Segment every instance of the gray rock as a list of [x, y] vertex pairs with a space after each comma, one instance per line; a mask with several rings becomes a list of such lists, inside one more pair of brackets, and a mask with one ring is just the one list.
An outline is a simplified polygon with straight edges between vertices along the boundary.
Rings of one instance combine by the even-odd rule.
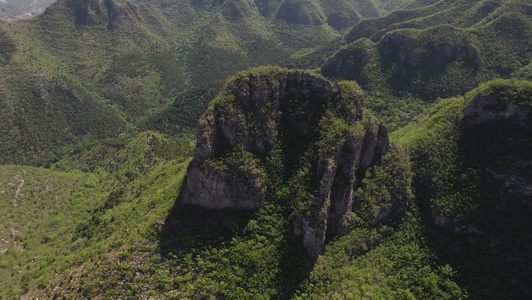
[[[309, 257], [316, 257], [321, 254], [326, 238], [337, 235], [345, 235], [348, 230], [348, 219], [356, 206], [354, 192], [357, 185], [356, 171], [364, 170], [372, 165], [377, 157], [386, 153], [391, 146], [385, 126], [377, 123], [376, 119], [372, 118], [363, 132], [358, 135], [350, 135], [344, 136], [344, 142], [338, 145], [331, 155], [319, 157], [318, 171], [321, 179], [318, 193], [311, 206], [309, 213], [299, 213], [294, 223], [295, 235], [302, 237]], [[390, 216], [391, 212], [385, 216], [381, 216], [382, 219]], [[315, 222], [309, 220], [314, 218]]]
[[[268, 73], [238, 74], [228, 85], [226, 89], [200, 119], [197, 144], [187, 177], [181, 203], [194, 205], [212, 209], [230, 208], [243, 209], [259, 209], [265, 199], [265, 189], [269, 165], [270, 152], [277, 146], [280, 140], [290, 143], [294, 140], [317, 140], [312, 135], [319, 134], [318, 125], [326, 107], [335, 107], [347, 124], [353, 125], [358, 122], [363, 122], [363, 126], [351, 126], [334, 135], [333, 150], [315, 156], [319, 181], [319, 188], [309, 208], [298, 212], [294, 224], [294, 234], [301, 238], [309, 256], [316, 257], [321, 254], [326, 238], [347, 233], [349, 216], [356, 206], [354, 192], [359, 180], [356, 174], [371, 166], [377, 157], [385, 154], [391, 147], [386, 128], [374, 118], [363, 114], [361, 93], [357, 92], [348, 100], [341, 93], [342, 86], [334, 86], [321, 76], [300, 71], [272, 69]], [[286, 155], [301, 157], [308, 148], [298, 142], [292, 146], [302, 148], [284, 149]], [[380, 217], [384, 220], [391, 212]]]

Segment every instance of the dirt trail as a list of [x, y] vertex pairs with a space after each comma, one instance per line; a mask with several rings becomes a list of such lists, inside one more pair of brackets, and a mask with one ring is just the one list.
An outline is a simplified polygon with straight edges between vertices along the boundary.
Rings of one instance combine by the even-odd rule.
[[19, 185], [15, 194], [14, 201], [13, 199], [14, 203], [15, 204], [16, 204], [16, 200], [19, 194], [21, 189], [23, 186], [25, 181], [23, 180], [25, 179], [21, 179], [21, 183]]

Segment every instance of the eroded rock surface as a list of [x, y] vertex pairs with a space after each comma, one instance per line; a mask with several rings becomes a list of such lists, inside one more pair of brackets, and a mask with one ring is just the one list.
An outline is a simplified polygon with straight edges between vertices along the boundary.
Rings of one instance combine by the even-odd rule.
[[68, 5], [75, 9], [75, 21], [76, 25], [86, 26], [97, 25], [104, 25], [106, 24], [110, 27], [112, 27], [112, 23], [115, 19], [124, 17], [128, 15], [128, 10], [134, 11], [137, 9], [135, 5], [128, 1], [121, 2], [120, 0], [66, 0]]
[[214, 101], [200, 120], [200, 127], [193, 161], [188, 174], [182, 202], [211, 209], [229, 208], [246, 209], [256, 209], [279, 190], [279, 182], [293, 189], [287, 182], [299, 177], [302, 181], [310, 183], [304, 197], [294, 192], [296, 200], [286, 199], [299, 204], [294, 223], [295, 235], [301, 237], [310, 257], [315, 257], [321, 254], [326, 239], [331, 236], [346, 234], [348, 226], [347, 220], [357, 205], [355, 191], [366, 169], [391, 148], [386, 126], [378, 123], [375, 117], [365, 114], [362, 108], [363, 93], [355, 83], [344, 82], [334, 85], [319, 75], [299, 71], [272, 68], [265, 70], [260, 69], [237, 75]]
[[302, 237], [309, 257], [316, 257], [321, 254], [325, 240], [329, 237], [337, 235], [343, 235], [347, 233], [349, 223], [348, 219], [355, 208], [359, 206], [354, 193], [358, 185], [357, 171], [365, 170], [373, 164], [376, 158], [386, 153], [391, 147], [388, 137], [387, 130], [385, 126], [372, 119], [365, 128], [363, 132], [355, 135], [347, 134], [342, 137], [343, 142], [337, 144], [333, 152], [319, 157], [318, 168], [320, 182], [317, 195], [308, 210], [299, 213], [294, 223], [295, 234]]
[[532, 95], [511, 91], [510, 87], [498, 86], [494, 83], [491, 92], [482, 92], [472, 97], [465, 109], [463, 117], [460, 123], [463, 131], [478, 138], [479, 142], [484, 142], [484, 148], [477, 151], [484, 156], [497, 158], [484, 162], [484, 169], [490, 180], [498, 186], [499, 192], [503, 198], [512, 200], [532, 208], [532, 149]]

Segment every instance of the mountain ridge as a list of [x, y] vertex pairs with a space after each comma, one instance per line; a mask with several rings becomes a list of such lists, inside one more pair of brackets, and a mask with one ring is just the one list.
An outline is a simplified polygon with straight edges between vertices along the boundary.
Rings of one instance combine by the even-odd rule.
[[[127, 2], [122, 0], [60, 0], [34, 19], [0, 23], [0, 94], [0, 198], [0, 297], [57, 298], [315, 298], [485, 299], [530, 298], [530, 245], [532, 122], [532, 71], [530, 63], [531, 7], [527, 2], [507, 0], [328, 1], [160, 0]], [[291, 68], [252, 66], [280, 64]]]

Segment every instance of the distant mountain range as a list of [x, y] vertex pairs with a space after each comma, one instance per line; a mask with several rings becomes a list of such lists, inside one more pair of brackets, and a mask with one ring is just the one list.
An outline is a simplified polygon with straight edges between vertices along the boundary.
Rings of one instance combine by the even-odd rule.
[[0, 19], [8, 20], [9, 21], [19, 19], [30, 18], [38, 14], [43, 12], [45, 8], [55, 2], [57, 0], [0, 0]]

